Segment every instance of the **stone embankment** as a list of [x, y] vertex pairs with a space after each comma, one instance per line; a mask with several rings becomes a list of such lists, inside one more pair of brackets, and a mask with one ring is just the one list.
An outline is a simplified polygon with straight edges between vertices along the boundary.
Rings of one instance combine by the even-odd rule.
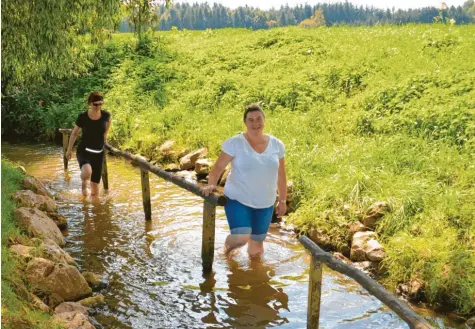
[[74, 259], [65, 251], [61, 248], [66, 244], [61, 230], [67, 229], [67, 219], [62, 215], [57, 213], [58, 206], [42, 182], [34, 177], [26, 175], [23, 182], [23, 190], [17, 191], [13, 196], [19, 205], [14, 214], [18, 226], [25, 232], [28, 237], [26, 241], [11, 241], [9, 251], [19, 256], [25, 264], [24, 269], [24, 277], [29, 288], [29, 300], [36, 307], [44, 312], [51, 314], [56, 321], [66, 328], [85, 329], [95, 328], [94, 321], [88, 316], [90, 309], [104, 303], [104, 297], [100, 294], [93, 294], [106, 286], [97, 275], [89, 272], [81, 273]]

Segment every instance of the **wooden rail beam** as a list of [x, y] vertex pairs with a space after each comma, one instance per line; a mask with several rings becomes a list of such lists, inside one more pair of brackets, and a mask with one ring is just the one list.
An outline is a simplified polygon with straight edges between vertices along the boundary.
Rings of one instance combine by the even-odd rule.
[[159, 167], [152, 165], [143, 159], [141, 156], [133, 155], [113, 147], [106, 142], [105, 146], [107, 150], [111, 153], [115, 155], [120, 156], [149, 171], [164, 179], [189, 191], [196, 195], [200, 196], [208, 202], [215, 205], [224, 206], [227, 200], [225, 196], [217, 194], [211, 194], [208, 196], [204, 196], [201, 191], [199, 185], [190, 182], [183, 178], [170, 173]]
[[324, 264], [330, 268], [351, 278], [357, 282], [371, 294], [392, 310], [402, 319], [408, 324], [411, 329], [434, 329], [427, 322], [407, 305], [392, 294], [387, 291], [383, 286], [358, 269], [339, 260], [334, 258], [330, 253], [324, 251], [310, 239], [306, 236], [300, 235], [299, 240], [311, 254], [314, 259]]

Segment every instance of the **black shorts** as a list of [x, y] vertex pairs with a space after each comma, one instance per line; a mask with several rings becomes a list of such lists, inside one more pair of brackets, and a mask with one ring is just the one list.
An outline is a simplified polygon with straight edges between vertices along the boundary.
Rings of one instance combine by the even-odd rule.
[[99, 153], [95, 153], [89, 152], [85, 150], [78, 150], [76, 153], [77, 160], [81, 169], [84, 164], [90, 164], [92, 168], [91, 182], [99, 183], [101, 179], [103, 160], [104, 152]]

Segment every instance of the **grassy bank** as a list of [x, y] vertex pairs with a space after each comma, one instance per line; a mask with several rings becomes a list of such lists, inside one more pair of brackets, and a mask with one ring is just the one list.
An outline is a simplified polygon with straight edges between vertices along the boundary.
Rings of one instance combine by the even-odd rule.
[[[344, 27], [309, 29], [284, 28], [261, 31], [234, 29], [156, 33], [154, 42], [142, 45], [140, 51], [134, 51], [133, 35], [122, 34], [115, 37], [101, 63], [103, 71], [97, 70], [71, 85], [84, 86], [80, 81], [100, 79], [99, 87], [106, 92], [106, 106], [113, 114], [110, 141], [121, 148], [130, 148], [150, 157], [158, 157], [157, 146], [167, 139], [177, 140], [177, 148], [209, 147], [211, 159], [218, 155], [221, 141], [243, 129], [242, 112], [244, 106], [252, 102], [260, 103], [268, 115], [267, 131], [283, 140], [287, 148], [288, 176], [294, 184], [299, 208], [289, 218], [304, 230], [315, 227], [326, 230], [333, 238], [335, 247], [347, 244], [345, 237], [348, 224], [358, 219], [374, 201], [387, 201], [393, 210], [377, 225], [377, 233], [389, 256], [383, 264], [387, 271], [385, 282], [388, 287], [417, 278], [425, 283], [426, 298], [435, 305], [453, 305], [458, 312], [466, 314], [475, 312], [475, 84], [473, 53], [475, 47], [475, 26], [411, 25], [398, 27]], [[43, 114], [60, 118], [49, 128], [70, 126], [80, 109], [86, 89], [77, 89], [83, 92], [74, 96], [75, 102], [62, 101]]]
[[9, 164], [2, 161], [1, 166], [1, 246], [2, 258], [1, 262], [2, 274], [1, 278], [2, 322], [2, 328], [21, 329], [37, 328], [42, 329], [60, 328], [62, 327], [52, 322], [50, 315], [36, 309], [30, 304], [28, 291], [25, 283], [22, 269], [25, 266], [22, 260], [17, 257], [8, 251], [8, 244], [12, 242], [26, 243], [26, 237], [22, 235], [13, 218], [13, 212], [16, 207], [16, 203], [10, 199], [11, 194], [20, 189], [21, 182], [23, 177], [22, 173]]

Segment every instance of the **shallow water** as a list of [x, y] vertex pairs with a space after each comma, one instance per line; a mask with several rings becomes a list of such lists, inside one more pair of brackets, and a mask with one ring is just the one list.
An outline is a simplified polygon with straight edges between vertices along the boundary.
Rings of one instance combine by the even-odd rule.
[[[233, 260], [228, 261], [220, 255], [228, 229], [223, 208], [217, 207], [215, 257], [212, 274], [203, 276], [201, 264], [201, 249], [202, 199], [151, 174], [150, 179], [152, 210], [152, 221], [145, 221], [142, 205], [139, 169], [120, 159], [108, 157], [109, 191], [102, 191], [99, 202], [81, 196], [79, 170], [76, 159], [70, 160], [68, 172], [63, 170], [62, 147], [50, 144], [2, 144], [2, 156], [23, 165], [29, 174], [45, 180], [58, 201], [60, 212], [67, 217], [69, 226], [65, 234], [67, 244], [65, 248], [78, 263], [82, 271], [90, 271], [100, 275], [109, 283], [109, 287], [101, 292], [105, 297], [107, 305], [98, 309], [94, 317], [104, 328], [266, 328], [275, 327], [293, 329], [306, 327], [309, 255], [293, 236], [272, 228], [264, 246], [266, 250], [262, 261], [249, 261], [244, 248]], [[320, 329], [409, 328], [395, 314], [351, 280], [336, 272], [326, 270], [324, 274]], [[437, 328], [463, 328], [463, 326], [427, 310], [418, 309]]]

